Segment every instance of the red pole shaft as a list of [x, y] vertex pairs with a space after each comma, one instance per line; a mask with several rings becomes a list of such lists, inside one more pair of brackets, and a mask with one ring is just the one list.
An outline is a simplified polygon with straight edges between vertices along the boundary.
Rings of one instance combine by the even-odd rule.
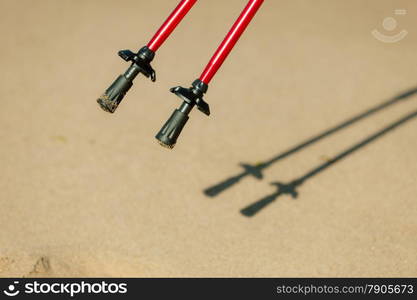
[[182, 0], [165, 21], [152, 38], [147, 45], [148, 48], [156, 53], [157, 50], [163, 43], [173, 31], [180, 22], [196, 2], [198, 0]]
[[222, 42], [219, 46], [204, 70], [200, 76], [199, 79], [205, 83], [208, 84], [212, 78], [216, 73], [221, 66], [248, 25], [254, 16], [264, 0], [250, 0]]

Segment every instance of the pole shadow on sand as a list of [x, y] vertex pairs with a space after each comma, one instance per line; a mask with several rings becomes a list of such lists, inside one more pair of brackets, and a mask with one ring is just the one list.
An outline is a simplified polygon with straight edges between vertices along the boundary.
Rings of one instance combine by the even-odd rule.
[[[409, 98], [417, 93], [417, 88], [413, 88], [396, 96], [353, 117], [312, 137], [277, 155], [264, 162], [254, 165], [242, 163], [240, 165], [244, 170], [240, 173], [224, 180], [219, 183], [205, 189], [204, 194], [210, 197], [214, 197], [237, 183], [243, 178], [251, 175], [258, 179], [263, 179], [262, 171], [278, 161], [283, 159], [349, 126], [374, 114], [392, 106], [393, 105]], [[417, 111], [406, 116], [374, 134], [350, 148], [342, 152], [332, 159], [314, 169], [297, 179], [287, 184], [276, 182], [270, 184], [277, 186], [278, 191], [241, 210], [242, 214], [248, 216], [252, 216], [268, 204], [272, 202], [281, 195], [288, 194], [295, 198], [297, 197], [297, 193], [296, 188], [308, 179], [350, 154], [406, 122], [413, 118], [417, 115]]]
[[240, 173], [205, 189], [204, 194], [210, 197], [214, 197], [236, 184], [243, 178], [251, 175], [258, 179], [262, 179], [263, 177], [262, 171], [277, 162], [327, 137], [363, 119], [404, 100], [417, 93], [417, 88], [413, 88], [399, 95], [365, 111], [339, 124], [316, 135], [309, 139], [304, 141], [288, 150], [277, 155], [264, 162], [254, 165], [242, 163], [240, 165], [244, 170]]
[[295, 199], [298, 195], [297, 188], [301, 185], [308, 179], [309, 179], [323, 171], [337, 162], [379, 138], [416, 117], [417, 117], [417, 109], [411, 113], [404, 116], [400, 119], [365, 139], [335, 156], [335, 157], [309, 171], [305, 174], [287, 184], [278, 182], [272, 182], [271, 184], [277, 187], [277, 192], [273, 193], [246, 207], [241, 210], [242, 214], [249, 217], [253, 216], [269, 204], [276, 200], [280, 196], [286, 194], [290, 195]]

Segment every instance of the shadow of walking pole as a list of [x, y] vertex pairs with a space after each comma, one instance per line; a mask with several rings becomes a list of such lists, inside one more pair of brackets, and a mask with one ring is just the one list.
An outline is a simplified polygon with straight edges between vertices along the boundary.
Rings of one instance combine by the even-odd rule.
[[275, 193], [269, 195], [246, 207], [241, 210], [242, 214], [248, 217], [252, 217], [253, 216], [265, 207], [276, 200], [280, 195], [288, 194], [295, 198], [298, 196], [297, 188], [307, 180], [318, 174], [339, 161], [358, 150], [407, 122], [416, 117], [417, 117], [417, 110], [416, 110], [393, 123], [344, 151], [340, 153], [330, 160], [311, 170], [299, 178], [287, 184], [276, 182], [270, 183], [278, 188]]
[[276, 162], [289, 156], [301, 150], [306, 147], [311, 145], [330, 135], [335, 133], [361, 120], [387, 108], [394, 104], [406, 99], [417, 93], [417, 88], [413, 88], [391, 99], [371, 108], [366, 111], [355, 116], [305, 141], [304, 141], [284, 152], [279, 154], [264, 162], [256, 165], [245, 164], [241, 163], [240, 165], [244, 170], [240, 173], [224, 180], [219, 183], [205, 189], [204, 194], [210, 197], [214, 197], [237, 183], [243, 178], [250, 175], [258, 179], [263, 179], [262, 171]]

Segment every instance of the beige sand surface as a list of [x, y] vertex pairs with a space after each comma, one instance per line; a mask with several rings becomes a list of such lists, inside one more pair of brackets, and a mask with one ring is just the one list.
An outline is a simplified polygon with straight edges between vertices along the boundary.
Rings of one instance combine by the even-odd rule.
[[[298, 189], [298, 199], [284, 194], [252, 218], [241, 215], [241, 208], [277, 191], [269, 182], [290, 182], [417, 108], [417, 94], [410, 97], [292, 154], [263, 170], [264, 178], [247, 177], [216, 197], [206, 197], [202, 190], [243, 171], [239, 163], [260, 163], [349, 118], [417, 86], [417, 2], [413, 0], [267, 0], [225, 64], [212, 82], [206, 97], [213, 114], [208, 118], [194, 111], [174, 151], [160, 147], [153, 137], [180, 101], [167, 91], [172, 86], [190, 84], [199, 74], [244, 4], [244, 0], [200, 0], [158, 53], [153, 63], [158, 81], [153, 83], [143, 77], [137, 79], [133, 88], [114, 115], [102, 112], [94, 101], [127, 66], [115, 53], [121, 49], [137, 49], [145, 44], [178, 1], [174, 0], [70, 1], [0, 0], [0, 77], [1, 97], [0, 124], [0, 276], [417, 276], [417, 118], [412, 119], [307, 180]], [[373, 29], [392, 35], [403, 29], [409, 31], [405, 39], [393, 44], [379, 42], [370, 34]], [[390, 15], [398, 21], [398, 27], [391, 33], [383, 30], [381, 22]], [[394, 15], [394, 9], [407, 8], [407, 15]]]

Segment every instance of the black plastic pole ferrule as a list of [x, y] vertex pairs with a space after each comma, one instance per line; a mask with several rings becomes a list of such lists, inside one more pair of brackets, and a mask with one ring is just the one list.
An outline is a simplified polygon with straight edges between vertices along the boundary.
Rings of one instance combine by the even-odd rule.
[[181, 132], [189, 118], [187, 113], [180, 110], [181, 109], [176, 109], [161, 129], [156, 136], [156, 138], [162, 146], [171, 149], [174, 147]]
[[188, 115], [195, 106], [206, 115], [210, 114], [209, 106], [203, 99], [203, 94], [208, 90], [208, 85], [198, 79], [193, 82], [191, 87], [187, 89], [182, 87], [175, 87], [170, 90], [183, 100], [183, 102], [179, 108], [175, 110], [155, 137], [159, 142], [163, 146], [170, 149], [174, 147], [181, 132], [189, 118]]
[[113, 113], [116, 109], [122, 100], [126, 93], [131, 87], [133, 85], [132, 80], [128, 80], [124, 75], [120, 75], [106, 91], [101, 97], [97, 99], [97, 101], [102, 109], [108, 112]]
[[119, 76], [105, 92], [104, 94], [97, 99], [97, 101], [102, 109], [108, 112], [112, 113], [115, 111], [127, 92], [133, 84], [133, 81], [139, 73], [143, 73], [146, 77], [150, 77], [152, 81], [155, 81], [155, 72], [150, 64], [156, 54], [146, 46], [140, 49], [136, 54], [129, 50], [123, 50], [118, 53], [120, 57], [126, 61], [131, 61], [132, 63], [125, 73]]

